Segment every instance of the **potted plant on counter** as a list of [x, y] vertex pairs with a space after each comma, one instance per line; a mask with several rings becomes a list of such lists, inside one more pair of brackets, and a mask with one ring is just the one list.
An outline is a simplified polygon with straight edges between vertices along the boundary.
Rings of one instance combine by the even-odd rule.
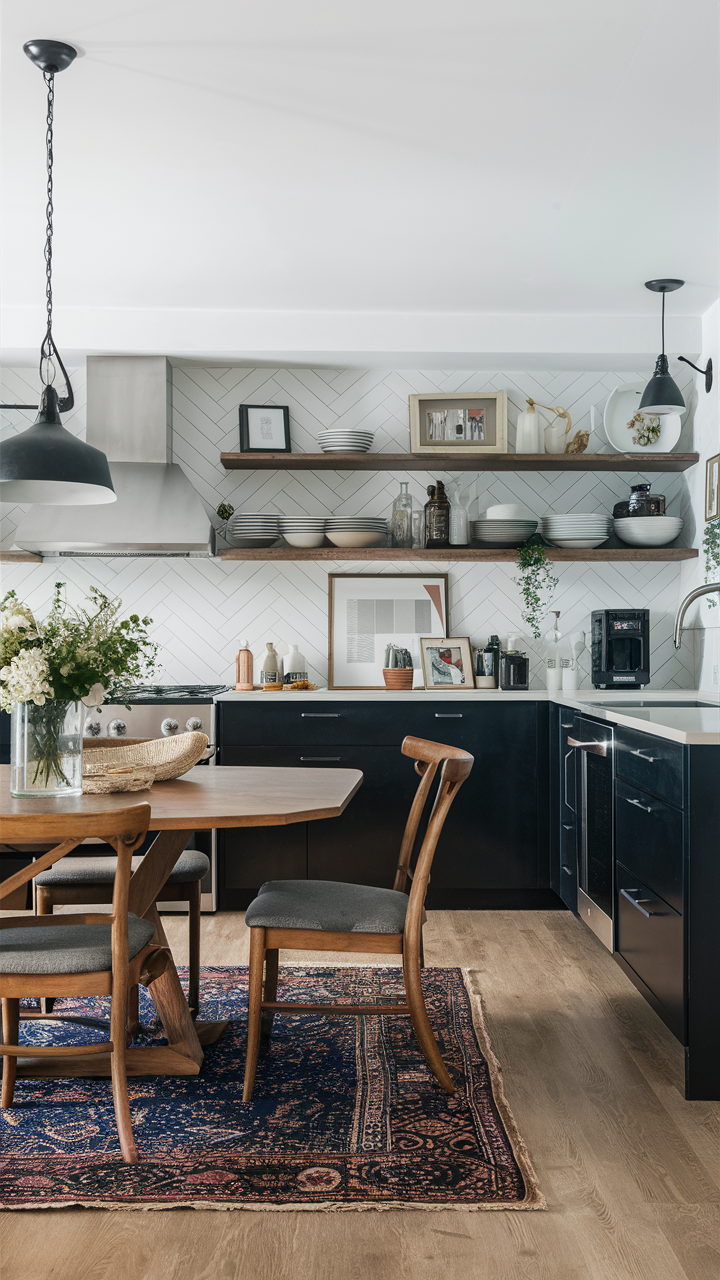
[[148, 639], [147, 628], [153, 619], [134, 615], [119, 621], [121, 601], [113, 601], [97, 588], [91, 587], [87, 607], [72, 609], [63, 598], [64, 583], [56, 583], [52, 606], [44, 623], [38, 622], [29, 606], [19, 601], [14, 591], [8, 592], [1, 603], [0, 638], [0, 707], [11, 714], [11, 793], [15, 796], [68, 796], [82, 793], [82, 737], [86, 710], [100, 705], [108, 692], [135, 683], [154, 666], [157, 646]]

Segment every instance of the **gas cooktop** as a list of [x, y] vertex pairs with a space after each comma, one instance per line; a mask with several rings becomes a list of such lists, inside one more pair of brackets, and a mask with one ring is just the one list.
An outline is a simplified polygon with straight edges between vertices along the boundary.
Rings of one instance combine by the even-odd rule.
[[135, 686], [122, 691], [118, 691], [109, 699], [113, 703], [187, 703], [211, 702], [214, 696], [228, 691], [229, 685], [155, 685], [153, 686]]

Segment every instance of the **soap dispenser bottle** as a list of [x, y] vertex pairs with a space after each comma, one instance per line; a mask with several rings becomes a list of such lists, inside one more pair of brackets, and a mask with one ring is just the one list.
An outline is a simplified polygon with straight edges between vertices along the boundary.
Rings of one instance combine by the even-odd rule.
[[548, 692], [555, 692], [561, 689], [562, 682], [562, 673], [560, 648], [561, 634], [559, 627], [559, 621], [560, 611], [552, 611], [555, 620], [553, 625], [544, 637], [546, 649], [546, 685]]
[[269, 684], [275, 684], [283, 682], [280, 673], [278, 655], [274, 647], [274, 642], [266, 642], [266, 653], [263, 659], [260, 674], [260, 681], [262, 685]]

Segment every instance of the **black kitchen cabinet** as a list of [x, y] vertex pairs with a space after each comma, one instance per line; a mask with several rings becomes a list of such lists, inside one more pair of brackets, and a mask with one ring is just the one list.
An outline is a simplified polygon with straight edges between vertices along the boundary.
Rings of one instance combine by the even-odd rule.
[[567, 741], [573, 730], [573, 713], [567, 708], [554, 704], [550, 708], [550, 753], [552, 777], [550, 846], [551, 850], [551, 886], [570, 910], [577, 911], [578, 865], [577, 785], [575, 752]]
[[686, 1044], [683, 948], [683, 916], [622, 864], [617, 862], [616, 872], [617, 902], [616, 935], [618, 953], [632, 970], [636, 984], [678, 1040]]
[[[403, 829], [418, 781], [413, 762], [400, 751], [402, 740], [408, 734], [464, 747], [476, 757], [473, 770], [450, 811], [437, 852], [427, 898], [428, 908], [561, 906], [549, 883], [548, 818], [547, 705], [533, 701], [469, 703], [436, 701], [347, 703], [333, 699], [325, 703], [281, 704], [218, 702], [219, 764], [359, 768], [364, 774], [363, 785], [339, 819], [306, 824], [306, 875], [315, 878], [392, 886]], [[267, 838], [264, 832], [240, 834], [257, 867], [281, 860], [278, 846], [256, 855]], [[222, 884], [230, 861], [220, 856], [219, 903], [226, 908], [247, 905], [236, 892], [226, 897]], [[218, 849], [229, 850], [232, 836], [218, 833]], [[276, 838], [280, 847], [287, 828], [280, 828]]]

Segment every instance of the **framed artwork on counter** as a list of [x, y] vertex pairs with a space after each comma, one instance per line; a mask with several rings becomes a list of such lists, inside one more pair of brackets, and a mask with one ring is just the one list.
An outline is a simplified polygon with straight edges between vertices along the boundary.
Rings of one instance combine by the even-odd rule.
[[291, 453], [289, 413], [289, 407], [273, 405], [262, 406], [240, 404], [239, 409], [240, 437], [240, 452], [251, 453]]
[[448, 627], [448, 574], [342, 574], [329, 574], [329, 689], [384, 689], [383, 669], [386, 647], [390, 644], [410, 650], [415, 671], [414, 687], [423, 688], [421, 648], [420, 637], [429, 633], [444, 637]]
[[507, 453], [507, 393], [502, 390], [461, 395], [441, 393], [410, 394], [409, 399], [411, 449], [413, 453], [430, 454], [437, 453], [478, 454]]
[[425, 689], [440, 689], [473, 690], [475, 686], [470, 642], [468, 637], [450, 638], [437, 637], [429, 638], [423, 637], [420, 642]]
[[714, 519], [720, 515], [719, 488], [720, 455], [716, 455], [706, 460], [705, 508], [705, 522]]

